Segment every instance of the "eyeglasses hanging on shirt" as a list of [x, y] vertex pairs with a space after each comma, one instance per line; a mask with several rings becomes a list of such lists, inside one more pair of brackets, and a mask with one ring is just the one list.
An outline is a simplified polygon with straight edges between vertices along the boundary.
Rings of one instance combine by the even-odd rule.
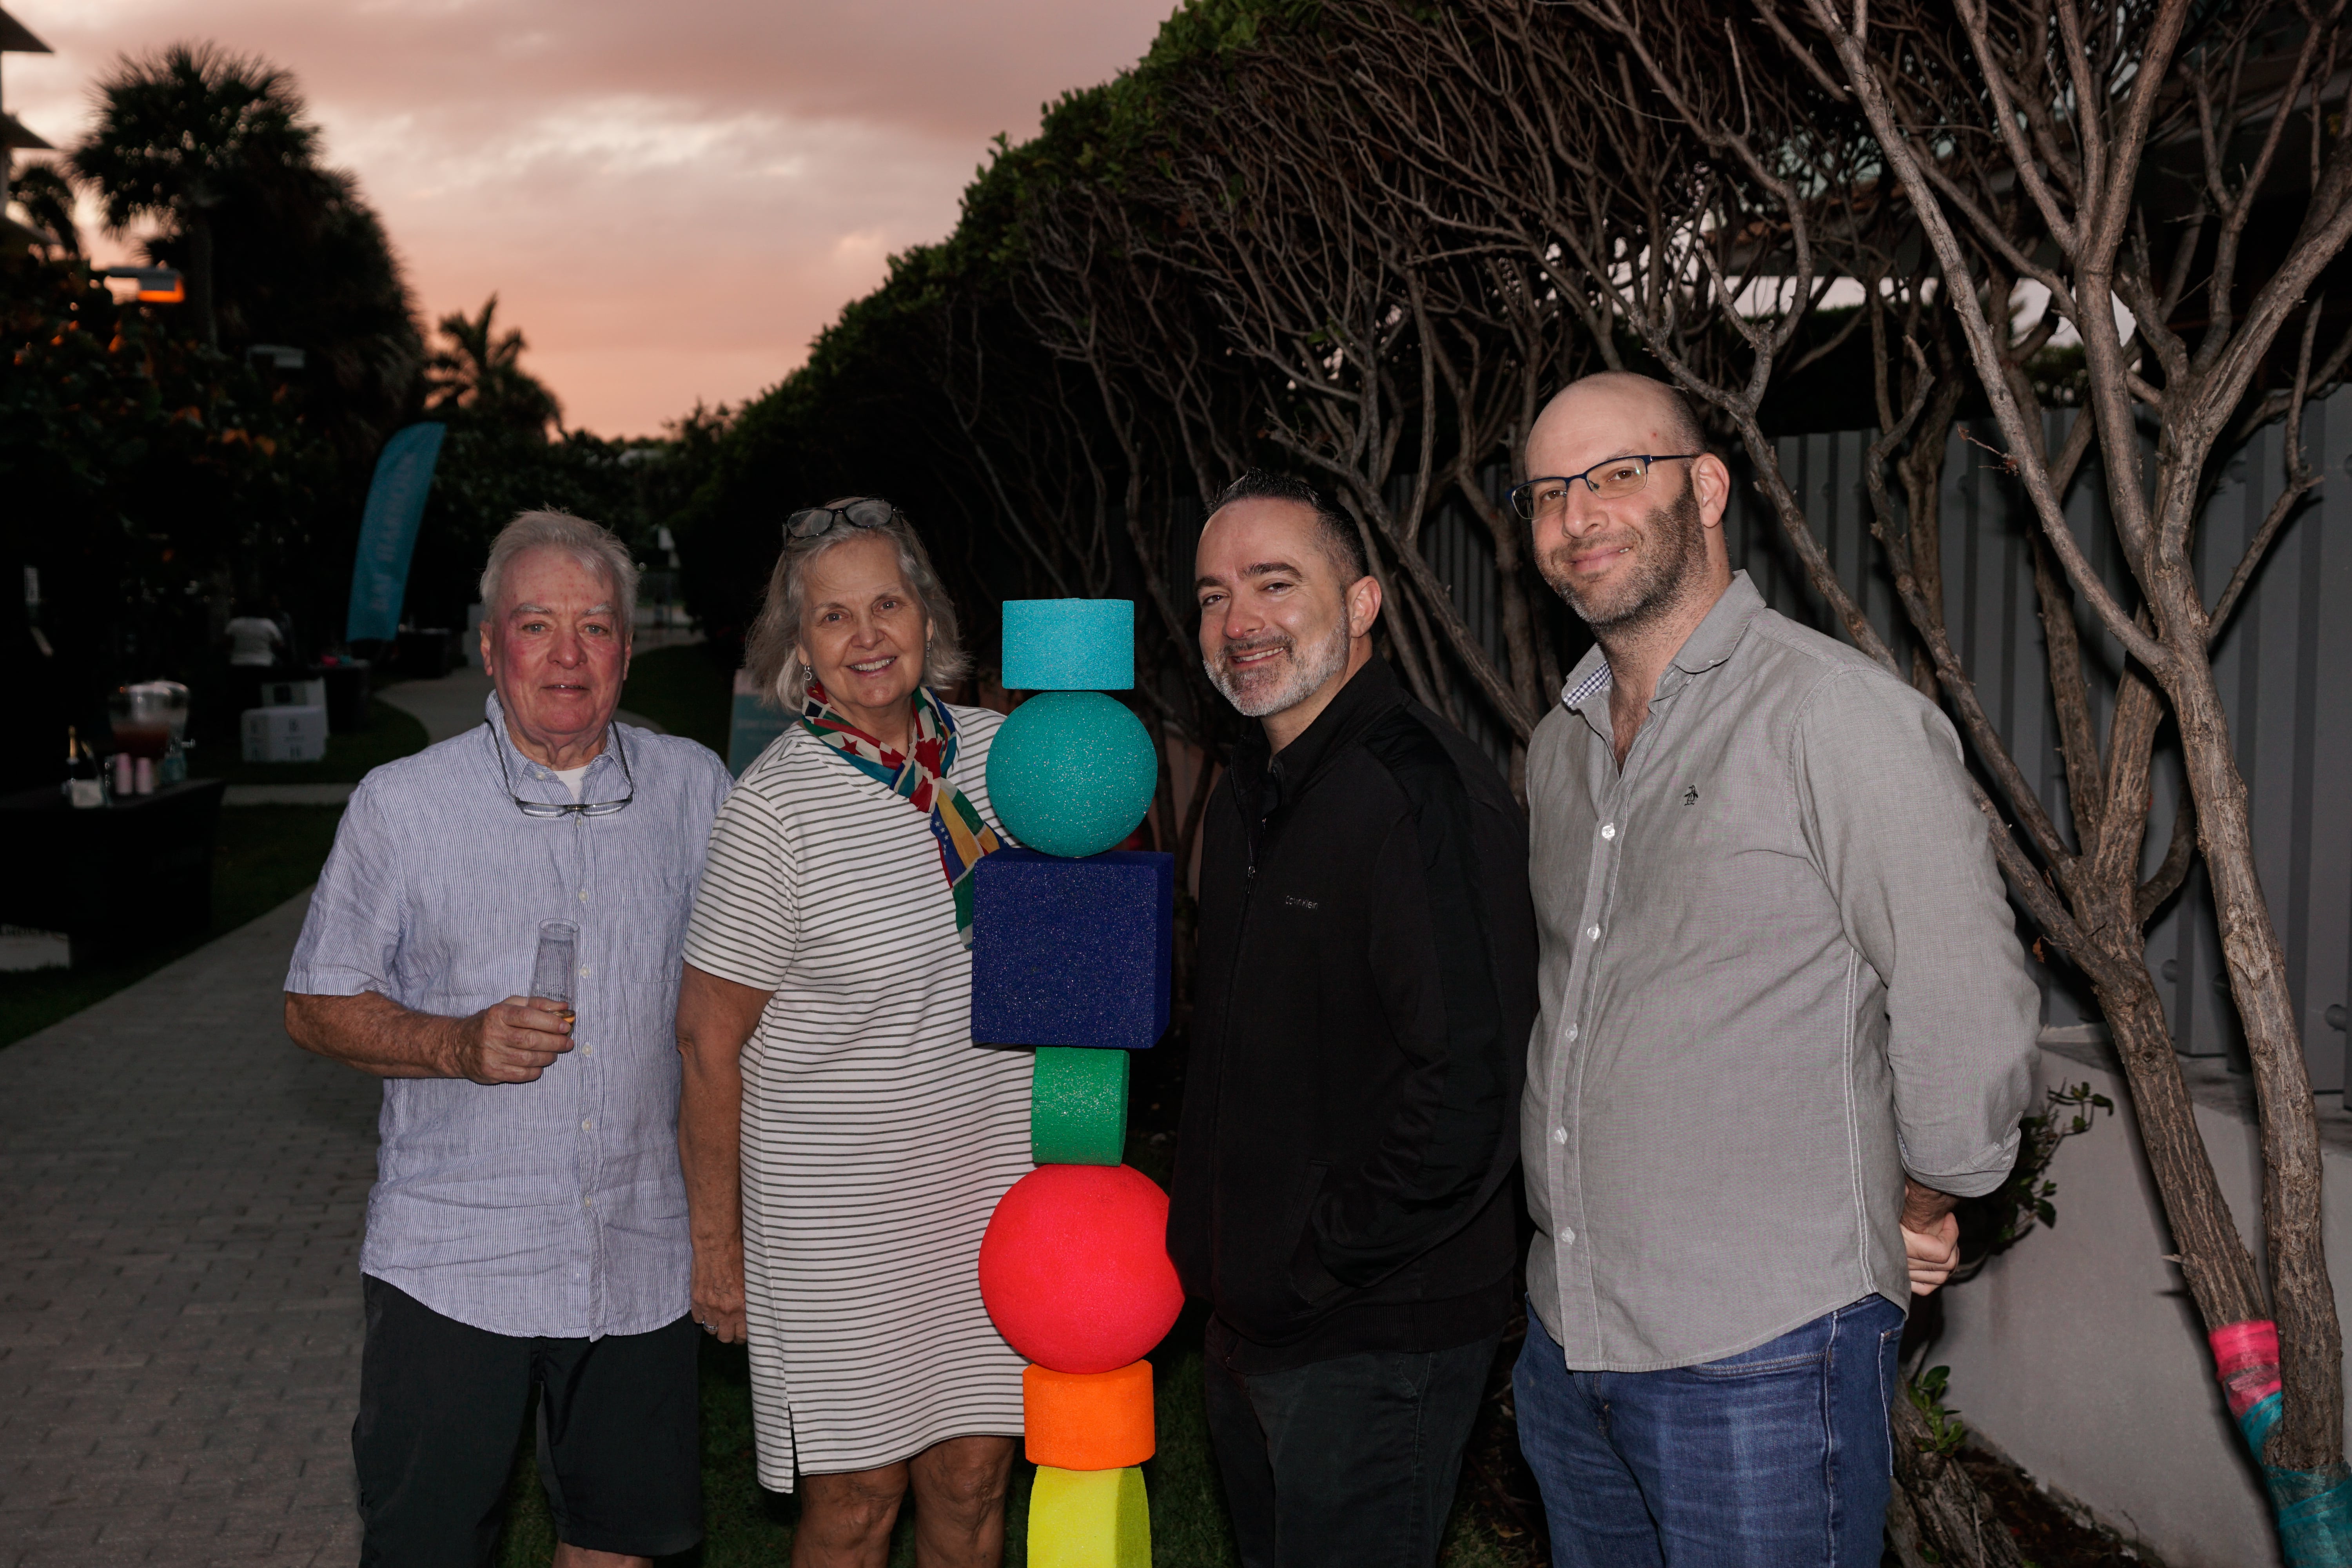
[[623, 773], [627, 794], [614, 801], [552, 803], [525, 800], [516, 795], [508, 762], [505, 737], [499, 734], [495, 725], [486, 718], [485, 724], [491, 731], [505, 785], [512, 802], [527, 817], [549, 819], [575, 815], [584, 817], [608, 816], [625, 808], [634, 800], [634, 779], [629, 768], [619, 726], [614, 725], [608, 731], [614, 754]]

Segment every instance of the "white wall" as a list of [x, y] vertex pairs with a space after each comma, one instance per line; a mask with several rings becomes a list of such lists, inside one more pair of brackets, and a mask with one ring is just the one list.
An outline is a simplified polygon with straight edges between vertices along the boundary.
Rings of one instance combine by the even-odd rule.
[[[2172, 1249], [2133, 1126], [2128, 1094], [2102, 1046], [2045, 1043], [2041, 1071], [2044, 1086], [2087, 1081], [2116, 1102], [2116, 1115], [2063, 1144], [2053, 1166], [2058, 1225], [2034, 1233], [1946, 1297], [1944, 1333], [1929, 1362], [1951, 1367], [1948, 1400], [1963, 1418], [2041, 1480], [2079, 1500], [2126, 1534], [2147, 1542], [2170, 1568], [2236, 1568], [2280, 1563], [2261, 1485], [2224, 1407], [2202, 1331], [2178, 1270], [2162, 1258]], [[2259, 1152], [2249, 1084], [2211, 1059], [2183, 1059], [2198, 1104], [2198, 1121], [2240, 1230], [2260, 1252]], [[2352, 1207], [2344, 1198], [2352, 1172], [2352, 1133], [2336, 1094], [2320, 1097], [2326, 1160], [2326, 1247], [2340, 1304], [2352, 1276]]]

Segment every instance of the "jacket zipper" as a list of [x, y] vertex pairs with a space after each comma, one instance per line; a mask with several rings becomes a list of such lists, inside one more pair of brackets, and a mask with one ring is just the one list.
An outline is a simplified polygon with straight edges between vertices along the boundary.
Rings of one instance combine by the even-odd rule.
[[[1252, 823], [1250, 809], [1241, 791], [1238, 780], [1229, 768], [1228, 777], [1244, 824], [1245, 873], [1243, 905], [1237, 924], [1234, 961], [1237, 965], [1241, 954], [1246, 951], [1247, 924], [1251, 912], [1256, 872], [1257, 825]], [[1216, 1086], [1217, 1116], [1212, 1121], [1213, 1128], [1221, 1121], [1223, 1095], [1228, 1073], [1230, 1055], [1231, 1020], [1234, 989], [1229, 973], [1219, 1033], [1221, 1047]]]

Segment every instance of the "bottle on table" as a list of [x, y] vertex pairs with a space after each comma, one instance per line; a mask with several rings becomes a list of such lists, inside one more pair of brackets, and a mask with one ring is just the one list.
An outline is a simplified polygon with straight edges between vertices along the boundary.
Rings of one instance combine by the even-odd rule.
[[66, 776], [63, 788], [70, 805], [77, 808], [100, 807], [106, 804], [105, 787], [96, 758], [88, 746], [79, 741], [77, 729], [69, 725]]

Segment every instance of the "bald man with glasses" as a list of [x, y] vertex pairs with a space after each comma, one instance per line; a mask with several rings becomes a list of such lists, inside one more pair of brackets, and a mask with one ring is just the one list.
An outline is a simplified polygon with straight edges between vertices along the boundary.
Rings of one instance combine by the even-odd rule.
[[[299, 1046], [384, 1079], [379, 1164], [361, 1258], [366, 1331], [354, 1440], [365, 1564], [488, 1563], [499, 1526], [517, 1436], [536, 1388], [539, 1464], [558, 1531], [558, 1568], [618, 1568], [691, 1548], [701, 1537], [696, 1365], [700, 1331], [690, 1317], [690, 1247], [677, 1135], [681, 1066], [672, 1030], [688, 921], [711, 825], [732, 781], [707, 747], [613, 721], [628, 665], [636, 569], [620, 541], [587, 520], [542, 511], [519, 517], [495, 541], [482, 581], [482, 659], [495, 684], [480, 727], [370, 773], [354, 793], [315, 891], [287, 982], [287, 1029]], [[577, 927], [573, 1011], [535, 1006], [527, 996], [541, 921]]]
[[1519, 1128], [1533, 1242], [1527, 1267], [1531, 1321], [1514, 1379], [1518, 1440], [1539, 1482], [1561, 1568], [1745, 1563], [1875, 1568], [1891, 1485], [1890, 1405], [1907, 1303], [1938, 1286], [1956, 1260], [1955, 1201], [1993, 1191], [2011, 1171], [2029, 1097], [2039, 1005], [1952, 726], [1934, 703], [1857, 651], [1776, 615], [1730, 561], [1721, 529], [1733, 482], [1677, 393], [1650, 378], [1615, 373], [1570, 384], [1536, 421], [1514, 503], [1529, 524], [1538, 567], [1598, 639], [1529, 741], [1526, 764], [1542, 1009], [1531, 1039]]

